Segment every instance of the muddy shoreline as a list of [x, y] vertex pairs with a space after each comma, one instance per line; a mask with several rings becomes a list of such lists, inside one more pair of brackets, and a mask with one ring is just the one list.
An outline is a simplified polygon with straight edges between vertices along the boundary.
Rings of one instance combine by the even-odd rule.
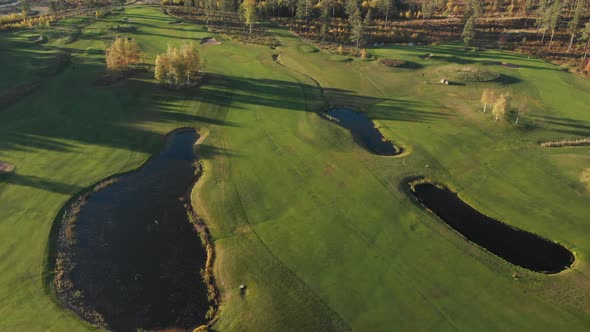
[[[135, 170], [107, 178], [83, 191], [68, 201], [56, 219], [59, 228], [55, 237], [57, 242], [55, 245], [48, 244], [48, 259], [54, 258], [53, 264], [47, 263], [48, 267], [53, 267], [53, 285], [47, 285], [45, 290], [51, 290], [63, 306], [73, 311], [86, 321], [102, 328], [111, 329], [104, 316], [100, 313], [90, 304], [84, 301], [84, 295], [74, 282], [77, 265], [76, 259], [80, 253], [78, 246], [77, 218], [80, 212], [92, 196], [116, 182], [120, 178], [138, 173], [169, 148], [173, 135], [191, 131], [195, 132], [197, 138], [192, 147], [194, 160], [192, 181], [188, 186], [181, 199], [186, 216], [204, 250], [206, 256], [204, 267], [202, 268], [201, 279], [207, 291], [207, 310], [203, 313], [205, 317], [202, 321], [207, 325], [211, 324], [216, 315], [219, 304], [219, 297], [213, 273], [213, 264], [215, 257], [213, 242], [204, 220], [193, 210], [190, 198], [192, 190], [203, 174], [203, 168], [198, 158], [198, 146], [205, 136], [197, 135], [193, 128], [179, 128], [167, 134], [165, 138], [166, 146], [160, 153], [152, 156], [141, 166]], [[196, 323], [191, 329], [203, 324]], [[194, 265], [197, 270], [199, 265]]]

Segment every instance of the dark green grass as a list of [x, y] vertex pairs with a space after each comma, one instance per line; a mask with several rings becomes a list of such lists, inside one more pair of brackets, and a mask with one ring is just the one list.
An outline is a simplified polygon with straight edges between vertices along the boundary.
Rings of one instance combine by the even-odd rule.
[[[337, 61], [324, 52], [308, 52], [303, 43], [282, 29], [273, 30], [285, 45], [276, 50], [224, 40], [220, 46], [199, 47], [208, 77], [205, 85], [195, 90], [175, 92], [160, 89], [148, 74], [104, 88], [93, 84], [104, 72], [103, 51], [115, 33], [108, 28], [122, 22], [123, 15], [112, 15], [96, 21], [72, 22], [69, 28], [81, 30], [76, 40], [65, 45], [59, 38], [49, 38], [47, 44], [31, 44], [25, 39], [39, 31], [0, 34], [1, 64], [8, 58], [15, 67], [4, 66], [15, 78], [0, 80], [3, 88], [10, 88], [33, 77], [18, 68], [30, 68], [33, 59], [65, 48], [73, 55], [70, 63], [51, 76], [38, 76], [39, 88], [0, 110], [0, 159], [17, 165], [17, 172], [0, 183], [0, 307], [0, 330], [36, 331], [40, 330], [77, 331], [89, 328], [59, 307], [43, 289], [45, 252], [53, 219], [67, 198], [102, 178], [140, 166], [150, 154], [160, 150], [164, 134], [175, 127], [194, 126], [208, 134], [200, 150], [206, 173], [193, 192], [193, 204], [208, 222], [218, 251], [215, 269], [222, 296], [222, 307], [215, 329], [239, 331], [327, 330], [349, 329], [364, 331], [384, 330], [582, 330], [590, 324], [587, 256], [590, 249], [588, 211], [590, 196], [576, 180], [588, 149], [562, 153], [541, 148], [537, 142], [588, 135], [590, 128], [590, 83], [538, 60], [501, 52], [465, 52], [457, 45], [415, 48], [395, 47], [369, 50], [376, 55], [417, 63], [416, 69], [386, 70], [377, 62]], [[519, 269], [469, 243], [410, 199], [403, 179], [418, 175], [430, 176], [457, 189], [464, 200], [490, 216], [564, 244], [576, 253], [577, 261], [572, 270], [557, 276], [545, 276]], [[328, 104], [349, 106], [369, 113], [385, 136], [407, 148], [410, 155], [398, 158], [372, 156], [353, 141], [348, 132], [314, 114]], [[212, 34], [190, 24], [174, 25], [157, 9], [135, 7], [125, 10], [136, 29], [128, 35], [137, 39], [149, 63], [170, 44], [177, 45], [186, 40], [198, 41]], [[479, 99], [483, 88], [492, 88], [531, 102], [531, 110], [518, 126], [508, 121], [495, 122], [489, 113], [482, 114]], [[451, 86], [437, 84], [446, 71], [466, 65], [486, 68], [514, 78], [508, 83], [502, 81]], [[487, 60], [519, 64], [519, 69], [485, 65]], [[286, 69], [272, 61], [272, 53], [278, 53]], [[239, 284], [247, 284], [246, 295], [240, 295]], [[420, 59], [426, 52], [436, 55], [431, 59]]]

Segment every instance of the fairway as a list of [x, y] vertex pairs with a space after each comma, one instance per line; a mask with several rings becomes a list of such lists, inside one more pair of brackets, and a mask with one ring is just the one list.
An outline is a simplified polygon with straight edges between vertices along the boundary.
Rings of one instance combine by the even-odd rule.
[[[205, 173], [191, 191], [191, 204], [206, 222], [215, 245], [214, 271], [221, 304], [212, 328], [216, 331], [384, 331], [401, 330], [582, 331], [590, 327], [590, 190], [579, 178], [590, 165], [590, 147], [543, 148], [541, 142], [590, 137], [590, 82], [539, 59], [502, 51], [467, 51], [461, 43], [421, 46], [388, 45], [368, 50], [377, 57], [405, 60], [413, 66], [386, 67], [378, 61], [346, 60], [310, 46], [287, 30], [274, 25], [268, 29], [282, 44], [277, 49], [238, 42], [194, 23], [169, 24], [178, 20], [158, 8], [135, 6], [102, 18], [68, 18], [51, 27], [0, 33], [0, 59], [4, 74], [0, 81], [0, 161], [16, 166], [14, 173], [0, 175], [0, 331], [83, 331], [95, 329], [62, 306], [53, 290], [52, 228], [62, 222], [55, 217], [70, 198], [107, 177], [137, 169], [165, 146], [165, 135], [176, 128], [191, 127], [206, 138], [198, 146]], [[414, 177], [426, 177], [448, 185], [466, 203], [484, 215], [556, 242], [575, 254], [572, 267], [552, 276], [518, 267], [468, 241], [413, 199], [406, 182]], [[204, 37], [214, 37], [221, 45], [198, 45], [205, 77], [200, 86], [178, 91], [163, 89], [153, 77], [153, 70], [110, 85], [96, 84], [105, 72], [104, 53], [115, 35], [137, 39], [146, 63], [154, 64], [156, 55], [189, 40], [198, 44]], [[335, 107], [364, 112], [385, 138], [404, 150], [400, 156], [379, 156], [353, 138], [350, 131], [319, 115]], [[515, 113], [500, 122], [482, 108], [480, 99], [485, 88], [510, 93], [516, 102], [527, 102], [530, 108], [515, 125]], [[490, 82], [463, 81], [453, 75], [465, 68], [493, 71], [501, 77]], [[46, 44], [30, 42], [41, 33], [49, 36]], [[113, 31], [112, 25], [132, 25], [128, 32]], [[443, 77], [460, 84], [440, 84]]]

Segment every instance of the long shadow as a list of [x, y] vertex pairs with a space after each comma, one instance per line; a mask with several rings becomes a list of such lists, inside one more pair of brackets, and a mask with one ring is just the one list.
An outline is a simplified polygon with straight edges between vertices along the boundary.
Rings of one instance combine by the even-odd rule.
[[[243, 125], [225, 120], [227, 112], [250, 112], [259, 106], [272, 108], [278, 111], [291, 111], [308, 112], [302, 90], [319, 89], [314, 85], [265, 77], [257, 78], [208, 73], [200, 87], [181, 91], [167, 91], [151, 79], [151, 72], [124, 82], [104, 87], [93, 86], [92, 82], [103, 72], [104, 64], [96, 57], [79, 57], [59, 74], [61, 85], [65, 74], [72, 89], [68, 92], [55, 89], [51, 90], [52, 80], [48, 79], [41, 82], [41, 86], [28, 97], [24, 97], [1, 110], [3, 119], [0, 125], [0, 150], [28, 151], [36, 149], [55, 151], [71, 151], [76, 149], [76, 142], [106, 146], [146, 153], [153, 153], [161, 147], [162, 135], [147, 129], [143, 124], [156, 123], [186, 123], [198, 127], [207, 125], [237, 127]], [[444, 115], [423, 111], [420, 103], [361, 95], [347, 89], [326, 88], [325, 92], [333, 98], [371, 107], [384, 102], [392, 102], [386, 107], [387, 111], [371, 114], [372, 118], [399, 121], [429, 121]], [[191, 101], [211, 105], [209, 109], [202, 107], [203, 113], [190, 115], [182, 106]], [[15, 57], [31, 57], [32, 50], [15, 48], [11, 51]], [[208, 151], [210, 157], [216, 153], [232, 153], [211, 147]], [[39, 45], [36, 50], [45, 51], [55, 49], [56, 46]], [[38, 95], [48, 107], [44, 112], [39, 110]], [[105, 94], [117, 97], [102, 102]], [[81, 50], [67, 47], [68, 52], [81, 52]], [[121, 108], [118, 112], [107, 111], [113, 107]], [[21, 121], [24, 117], [35, 121]]]
[[[76, 185], [64, 183], [57, 182], [42, 178], [37, 176], [31, 175], [24, 175], [17, 172], [8, 176], [4, 177], [3, 182], [18, 186], [21, 186], [35, 188], [63, 194], [71, 194], [79, 191], [83, 188]], [[0, 181], [2, 180], [0, 177]]]
[[537, 125], [553, 131], [569, 135], [580, 136], [586, 137], [590, 136], [590, 122], [588, 121], [542, 115], [537, 115], [533, 114], [529, 117], [531, 117], [533, 121], [537, 123]]

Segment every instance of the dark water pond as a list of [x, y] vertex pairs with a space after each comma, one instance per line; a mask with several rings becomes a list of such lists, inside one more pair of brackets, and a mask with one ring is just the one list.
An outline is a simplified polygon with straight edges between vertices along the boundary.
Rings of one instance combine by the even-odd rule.
[[416, 185], [413, 194], [421, 203], [457, 231], [470, 240], [500, 257], [516, 265], [541, 273], [557, 273], [572, 265], [574, 258], [573, 254], [568, 250], [559, 244], [549, 241], [529, 232], [517, 229], [482, 214], [461, 200], [457, 194], [447, 189], [443, 189], [428, 183]]
[[117, 182], [91, 195], [87, 203], [82, 209], [77, 220], [78, 246], [72, 278], [76, 289], [82, 292], [86, 304], [104, 316], [109, 328], [115, 331], [135, 331], [140, 328], [149, 330], [169, 327], [188, 328], [204, 323], [208, 304], [206, 287], [200, 278], [200, 269], [205, 266], [206, 254], [198, 235], [189, 221], [183, 199], [195, 179], [193, 146], [197, 138], [195, 131], [188, 130], [171, 134], [165, 150], [136, 172], [121, 176]]
[[349, 129], [356, 141], [367, 148], [375, 154], [387, 156], [392, 156], [402, 153], [401, 149], [385, 139], [381, 132], [376, 128], [374, 124], [364, 113], [358, 112], [348, 108], [336, 108], [325, 112], [328, 116], [337, 120], [336, 122], [343, 127]]

